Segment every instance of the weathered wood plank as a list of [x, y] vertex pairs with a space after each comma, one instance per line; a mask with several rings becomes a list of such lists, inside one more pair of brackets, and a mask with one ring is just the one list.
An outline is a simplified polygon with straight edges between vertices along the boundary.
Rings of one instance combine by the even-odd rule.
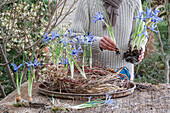
[[[152, 88], [148, 90], [142, 91], [135, 90], [135, 91], [133, 94], [126, 97], [114, 99], [116, 101], [115, 102], [114, 106], [104, 106], [96, 108], [90, 108], [82, 110], [73, 110], [69, 112], [83, 113], [82, 112], [86, 113], [103, 112], [111, 113], [113, 112], [117, 113], [124, 112], [122, 113], [129, 112], [135, 112], [137, 111], [141, 113], [150, 112], [155, 112], [153, 113], [162, 112], [166, 113], [170, 112], [170, 93], [169, 85], [163, 84], [154, 87], [154, 91]], [[10, 106], [15, 100], [15, 95], [16, 97], [17, 93], [18, 92], [14, 91], [1, 101], [0, 102], [0, 111], [4, 111], [3, 112], [7, 111], [10, 113], [39, 113], [37, 112], [44, 113], [50, 113], [51, 111], [51, 109], [43, 109], [39, 108], [39, 109], [32, 108], [16, 107]], [[36, 103], [42, 103], [47, 104], [51, 106], [51, 103], [46, 96], [39, 94], [37, 89], [38, 83], [34, 83], [33, 88], [33, 101]], [[56, 102], [57, 105], [67, 104], [72, 105], [76, 105], [84, 102], [85, 101], [73, 100], [61, 99], [55, 98]], [[27, 90], [27, 83], [24, 83], [22, 86], [21, 94], [23, 99], [26, 100], [28, 99]], [[57, 103], [57, 100], [58, 101], [60, 102]]]

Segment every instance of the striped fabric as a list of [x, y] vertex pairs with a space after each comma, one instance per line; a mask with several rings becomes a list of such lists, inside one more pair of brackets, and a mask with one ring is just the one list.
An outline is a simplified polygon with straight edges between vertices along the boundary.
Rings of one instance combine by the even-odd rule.
[[[108, 67], [107, 66], [116, 70], [121, 67], [123, 67], [123, 66], [128, 68], [131, 75], [131, 80], [135, 79], [134, 78], [134, 65], [130, 63], [127, 63], [123, 58], [123, 54], [127, 51], [128, 45], [130, 38], [132, 35], [135, 28], [134, 21], [133, 17], [137, 16], [139, 11], [142, 11], [141, 0], [123, 0], [123, 1], [119, 9], [119, 15], [117, 19], [117, 23], [113, 28], [114, 33], [116, 40], [117, 45], [120, 50], [121, 54], [120, 55], [116, 55], [115, 53], [111, 51], [105, 50], [102, 51], [99, 47], [99, 43], [102, 37], [105, 35], [109, 36], [108, 29], [104, 30], [103, 27], [101, 20], [96, 23], [93, 22], [93, 16], [96, 14], [94, 13], [103, 12], [103, 10], [101, 6], [101, 4], [103, 4], [102, 0], [79, 0], [77, 4], [75, 15], [73, 21], [71, 28], [76, 35], [83, 35], [86, 31], [91, 32], [93, 32], [94, 37], [95, 35], [96, 40], [93, 44], [92, 48], [93, 56], [93, 63], [98, 63], [96, 64], [104, 67]], [[145, 51], [145, 47], [146, 41], [145, 41], [142, 46]]]

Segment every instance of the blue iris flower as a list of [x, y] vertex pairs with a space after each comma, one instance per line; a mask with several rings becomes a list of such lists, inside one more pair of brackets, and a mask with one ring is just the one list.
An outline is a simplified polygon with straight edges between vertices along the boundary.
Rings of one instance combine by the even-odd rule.
[[88, 97], [88, 102], [91, 102], [91, 98], [93, 96]]
[[86, 42], [80, 37], [82, 36], [73, 36], [78, 40], [74, 43], [83, 44]]
[[58, 33], [56, 29], [55, 35], [58, 39], [60, 35]]
[[138, 37], [143, 35], [147, 37], [148, 38], [149, 38], [147, 30], [145, 29], [147, 29], [144, 25], [144, 28], [141, 34], [138, 34]]
[[50, 38], [49, 33], [44, 33], [46, 34], [42, 36], [44, 37], [43, 40], [44, 44], [47, 43], [49, 43], [50, 39], [51, 41], [51, 36]]
[[68, 58], [65, 59], [62, 57], [63, 62], [58, 63], [61, 64], [65, 64], [65, 65], [69, 64], [68, 59]]
[[16, 72], [17, 71], [18, 73], [18, 69], [22, 66], [24, 65], [20, 64], [17, 68], [17, 65], [14, 63], [10, 63], [12, 64], [10, 65], [14, 67], [14, 72]]
[[51, 33], [51, 37], [50, 38], [49, 33], [46, 33], [42, 36], [44, 37], [43, 40], [44, 44], [49, 43], [50, 40], [54, 40], [56, 37], [59, 38], [59, 36], [57, 32], [57, 29], [56, 31], [52, 31]]
[[72, 50], [72, 54], [73, 56], [77, 56], [77, 55], [79, 52], [83, 53], [82, 49], [81, 51], [81, 47], [80, 45], [76, 51], [76, 49], [75, 44], [73, 47], [75, 48]]
[[38, 67], [36, 66], [41, 65], [41, 62], [38, 63], [38, 59], [35, 59], [34, 62], [34, 67]]
[[49, 43], [49, 40], [45, 38], [43, 38], [43, 42], [45, 46], [46, 43]]
[[152, 17], [152, 20], [150, 21], [157, 23], [160, 21], [163, 22], [163, 19], [156, 16]]
[[113, 99], [110, 98], [113, 97], [108, 95], [108, 94], [106, 94], [106, 98], [104, 104], [108, 104], [106, 105], [111, 104], [113, 105], [115, 102]]
[[87, 37], [85, 38], [86, 44], [91, 44], [92, 46], [92, 42], [96, 40], [96, 38], [95, 40], [93, 34], [92, 36], [93, 32], [91, 32], [88, 36], [86, 32], [86, 35], [83, 35]]
[[136, 17], [134, 17], [134, 19], [139, 18], [137, 19], [142, 19], [145, 23], [146, 19], [150, 19], [151, 17], [151, 21], [156, 23], [160, 21], [164, 22], [163, 21], [163, 19], [158, 17], [159, 12], [160, 12], [157, 6], [153, 12], [152, 8], [147, 8], [146, 10], [145, 17], [143, 17], [144, 13], [145, 12], [139, 12], [138, 16]]
[[98, 20], [103, 20], [104, 19], [103, 14], [104, 13], [98, 12], [100, 13], [96, 13], [95, 16], [92, 17], [96, 18], [92, 20], [96, 23]]
[[[160, 12], [157, 6], [154, 11], [151, 12], [153, 13], [149, 15], [150, 17], [151, 19], [152, 17], [151, 21], [156, 23], [160, 21], [163, 22], [163, 19], [158, 17], [159, 12]], [[153, 9], [149, 9], [151, 10]]]
[[73, 36], [73, 32], [70, 30], [68, 30], [67, 36], [69, 37]]
[[151, 28], [150, 26], [146, 28], [149, 29], [153, 31], [157, 34], [158, 31], [154, 29], [158, 26], [154, 23], [153, 23]]
[[65, 35], [64, 39], [63, 37], [59, 43], [63, 43], [64, 44], [64, 48], [69, 42], [72, 42], [70, 39], [68, 40]]
[[53, 30], [51, 33], [51, 39], [54, 40], [55, 38], [55, 32]]
[[27, 64], [27, 68], [30, 70], [32, 65], [33, 67], [34, 65], [30, 60], [29, 64], [28, 62], [24, 62]]
[[154, 16], [158, 16], [159, 11], [160, 12], [157, 6], [154, 11], [153, 10], [154, 14], [153, 12]]
[[156, 23], [160, 21], [163, 22], [163, 19], [158, 17], [159, 12], [160, 12], [157, 6], [153, 12], [152, 10], [153, 14], [152, 12], [152, 18], [151, 16], [152, 20], [151, 21]]
[[138, 16], [134, 17], [134, 19], [138, 18], [139, 19], [143, 19], [141, 20], [145, 21], [145, 17], [144, 19], [143, 16], [144, 12], [142, 12], [144, 11], [140, 12], [139, 11]]
[[69, 29], [65, 36], [66, 37], [70, 38], [71, 37], [73, 36], [73, 32], [70, 30]]
[[148, 8], [147, 7], [146, 12], [145, 18], [149, 18], [147, 19], [151, 18], [153, 13], [152, 8]]

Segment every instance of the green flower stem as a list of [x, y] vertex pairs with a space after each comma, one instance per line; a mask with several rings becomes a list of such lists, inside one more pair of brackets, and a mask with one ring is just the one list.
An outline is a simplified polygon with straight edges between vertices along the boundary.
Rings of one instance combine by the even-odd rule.
[[116, 41], [114, 35], [114, 34], [111, 23], [109, 20], [109, 18], [105, 9], [101, 3], [100, 5], [102, 8], [104, 12], [106, 19], [109, 23], [109, 26], [102, 18], [102, 21], [106, 26], [107, 27], [112, 40], [116, 45]]
[[86, 75], [85, 74], [78, 65], [71, 53], [71, 51], [68, 51], [66, 48], [66, 51], [69, 55], [71, 59], [74, 63], [77, 68], [82, 76], [86, 79], [87, 79]]
[[58, 48], [59, 47], [55, 47], [56, 57], [56, 66], [58, 66], [60, 56], [60, 52]]
[[150, 23], [152, 19], [150, 18], [145, 25], [148, 27], [149, 25], [147, 24], [153, 24], [151, 23]]
[[139, 48], [139, 44], [143, 36], [144, 35], [140, 36], [139, 36], [137, 41], [136, 42], [137, 48]]
[[72, 109], [82, 109], [92, 107], [99, 107], [105, 104], [102, 104], [106, 101], [100, 100], [95, 100], [90, 102], [89, 102], [78, 105], [72, 106], [69, 107]]
[[110, 27], [103, 19], [102, 21], [106, 26], [107, 27], [112, 40], [116, 45], [116, 39], [115, 41], [114, 33], [111, 25]]
[[84, 43], [84, 47], [83, 56], [82, 67], [83, 73], [85, 73], [84, 66], [85, 66], [85, 62], [86, 50], [86, 45]]
[[89, 60], [90, 68], [92, 68], [92, 48], [90, 44], [90, 59]]
[[141, 49], [141, 44], [144, 40], [144, 36], [146, 38], [143, 34], [140, 39], [137, 43], [138, 46], [137, 47], [138, 50]]
[[[139, 21], [138, 22], [137, 28], [133, 36], [132, 49], [131, 47], [132, 51], [133, 51], [135, 44], [137, 47], [137, 49], [141, 49], [141, 46], [146, 38], [144, 35], [143, 35], [139, 37], [137, 35], [142, 33], [143, 31], [142, 32], [143, 26], [143, 21], [141, 20]], [[149, 23], [152, 21], [151, 20], [150, 18], [145, 25], [147, 27], [151, 25], [153, 23]], [[147, 30], [147, 29], [146, 28], [146, 30]]]
[[141, 47], [143, 43], [146, 38], [145, 36], [143, 39], [143, 41], [142, 39], [139, 43], [138, 49], [141, 49]]
[[18, 95], [21, 95], [20, 88], [22, 80], [23, 74], [22, 72], [20, 79], [17, 71], [16, 73], [16, 82]]
[[86, 79], [87, 79], [86, 75], [85, 74], [78, 65], [72, 56], [71, 57], [71, 58], [73, 61], [75, 65], [79, 71], [82, 76]]
[[[68, 45], [66, 45], [66, 54], [67, 52], [70, 57], [68, 59], [70, 64], [71, 74], [73, 75], [71, 75], [73, 79], [74, 73], [74, 63], [75, 65], [79, 71], [82, 76], [86, 79], [87, 79], [86, 75], [85, 74], [78, 65], [77, 63], [72, 55], [71, 50], [71, 44], [68, 49]], [[71, 51], [68, 51], [69, 50]], [[82, 67], [83, 67], [83, 66], [82, 65]]]
[[71, 76], [73, 79], [74, 75], [74, 62], [72, 61], [71, 60], [70, 65]]
[[16, 72], [16, 79], [17, 91], [18, 95], [22, 94], [20, 92], [20, 86], [19, 81], [18, 72]]
[[32, 97], [32, 88], [33, 80], [35, 76], [35, 72], [36, 70], [34, 68], [32, 79], [31, 76], [31, 70], [28, 70], [28, 96], [31, 97]]
[[20, 81], [19, 85], [21, 86], [23, 75], [25, 73], [22, 72], [21, 74]]
[[54, 54], [54, 50], [52, 46], [51, 48], [52, 52], [52, 58], [54, 65], [55, 63]]
[[[70, 64], [71, 77], [73, 78], [74, 77], [74, 63], [71, 58], [68, 58], [69, 64]], [[68, 51], [68, 49], [71, 50], [72, 49], [71, 46], [68, 46], [66, 45], [66, 51]], [[70, 54], [72, 54], [70, 53]], [[68, 47], [69, 47], [69, 48]], [[68, 48], [68, 49], [67, 49]]]
[[56, 46], [57, 45], [55, 48], [56, 56], [56, 66], [58, 67], [59, 60], [61, 56], [61, 54], [63, 50], [63, 48], [61, 44], [59, 44], [59, 43], [61, 39], [59, 37], [59, 41], [58, 39]]
[[29, 98], [31, 94], [30, 93], [30, 81], [31, 83], [30, 78], [31, 74], [31, 70], [28, 70], [28, 94]]
[[34, 80], [36, 70], [34, 69], [32, 78], [31, 79], [31, 86], [33, 83], [33, 78]]
[[133, 38], [131, 50], [133, 51], [133, 50], [136, 44], [137, 48], [138, 47], [138, 43], [139, 43], [141, 39], [142, 41], [142, 38], [137, 36], [137, 35], [141, 33], [143, 28], [143, 21], [141, 19], [139, 22], [138, 20], [137, 28], [134, 33], [133, 36]]

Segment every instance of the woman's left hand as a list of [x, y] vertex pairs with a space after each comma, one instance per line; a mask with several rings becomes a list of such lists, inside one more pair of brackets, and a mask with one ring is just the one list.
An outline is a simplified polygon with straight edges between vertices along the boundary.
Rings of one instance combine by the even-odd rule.
[[144, 53], [142, 49], [140, 56], [139, 54], [139, 56], [138, 60], [139, 60], [140, 63], [144, 57]]

